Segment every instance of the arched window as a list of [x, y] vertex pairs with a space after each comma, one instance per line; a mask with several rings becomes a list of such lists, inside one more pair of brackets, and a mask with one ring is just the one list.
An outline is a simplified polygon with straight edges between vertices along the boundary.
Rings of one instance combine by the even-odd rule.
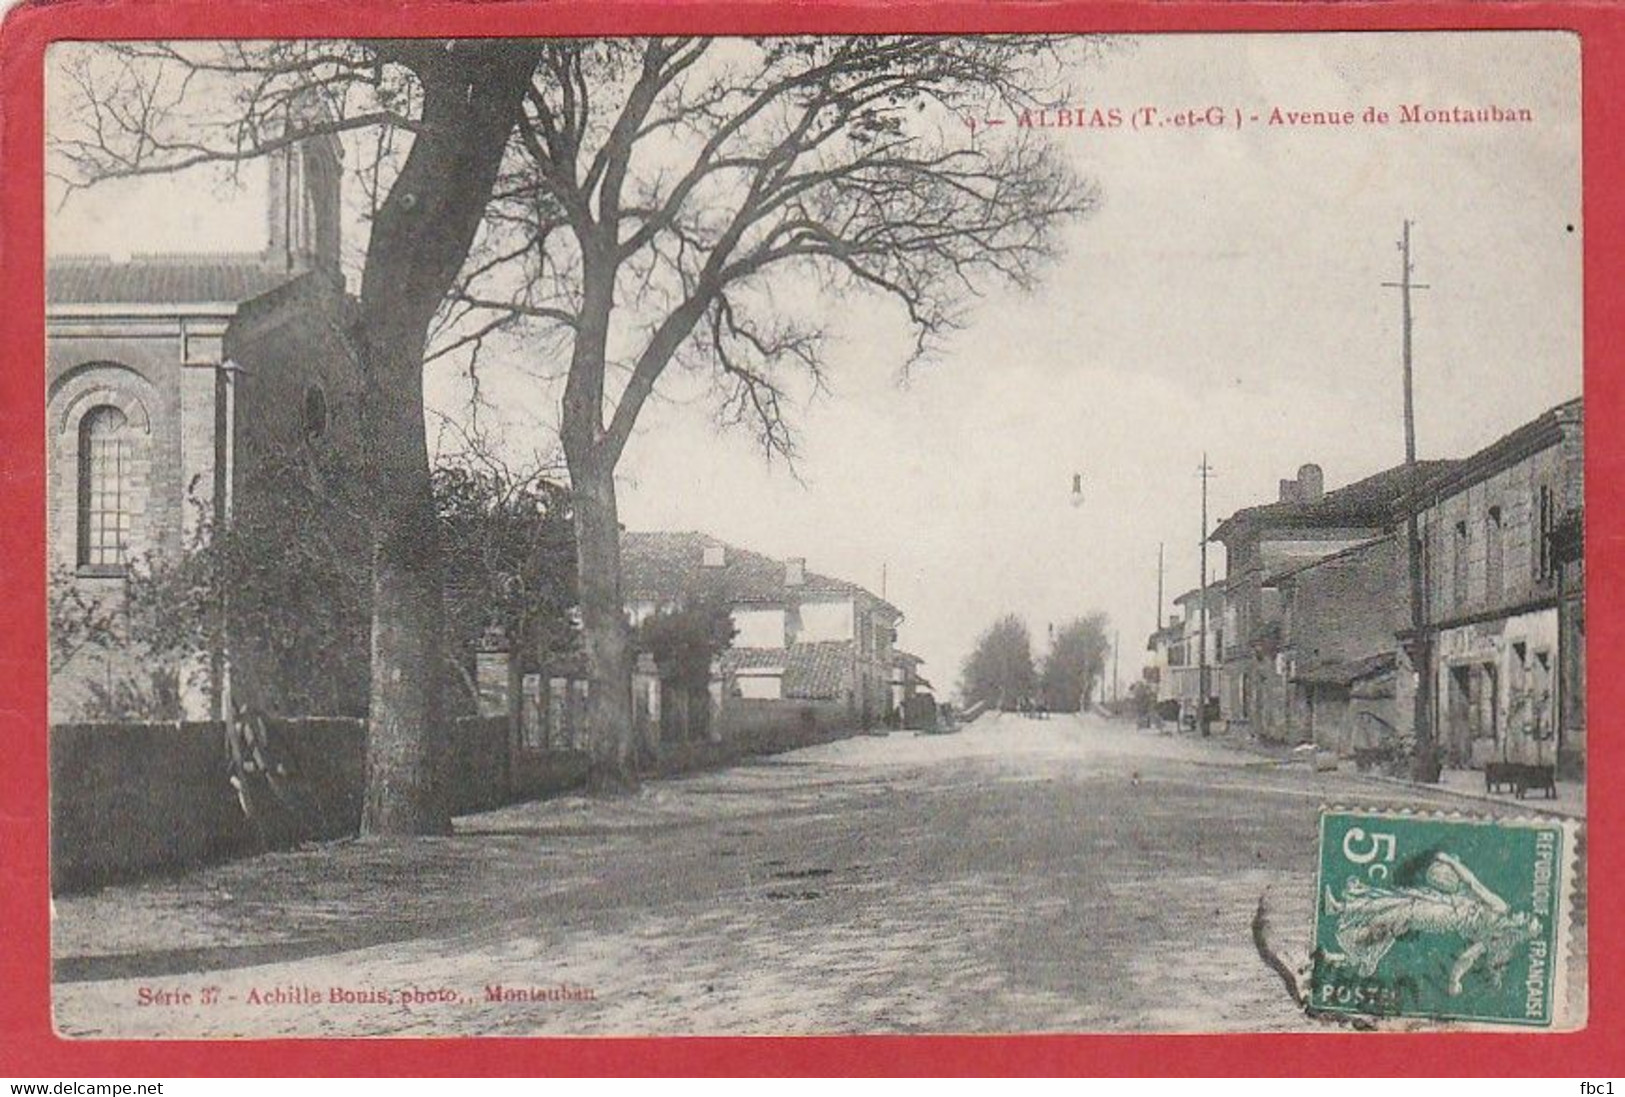
[[79, 543], [78, 559], [81, 566], [113, 568], [125, 566], [130, 541], [132, 493], [129, 482], [133, 452], [131, 433], [125, 412], [116, 407], [104, 405], [92, 409], [81, 420], [79, 431], [79, 488], [78, 497]]

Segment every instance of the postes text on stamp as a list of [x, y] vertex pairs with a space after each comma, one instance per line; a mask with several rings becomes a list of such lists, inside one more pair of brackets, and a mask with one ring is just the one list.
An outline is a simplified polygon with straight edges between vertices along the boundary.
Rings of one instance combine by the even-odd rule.
[[1561, 949], [1571, 837], [1558, 821], [1492, 820], [1329, 810], [1322, 815], [1311, 1007], [1317, 1011], [1551, 1027], [1562, 967]]

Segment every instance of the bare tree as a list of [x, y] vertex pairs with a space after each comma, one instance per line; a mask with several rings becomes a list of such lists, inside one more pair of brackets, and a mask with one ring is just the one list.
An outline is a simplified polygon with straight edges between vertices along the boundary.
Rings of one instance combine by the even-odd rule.
[[60, 71], [66, 104], [52, 128], [53, 173], [69, 190], [108, 179], [171, 173], [200, 165], [241, 163], [322, 134], [376, 130], [376, 157], [361, 169], [373, 203], [355, 326], [344, 334], [364, 379], [373, 554], [368, 773], [363, 829], [368, 834], [425, 834], [449, 830], [449, 816], [438, 775], [442, 745], [437, 658], [444, 614], [425, 428], [422, 373], [428, 332], [461, 270], [488, 205], [541, 49], [518, 40], [130, 44], [103, 46], [71, 56]]
[[1055, 41], [1012, 36], [738, 40], [406, 41], [119, 45], [66, 73], [78, 125], [53, 132], [58, 176], [71, 187], [213, 163], [238, 163], [321, 133], [376, 132], [375, 157], [358, 169], [373, 210], [352, 347], [366, 381], [374, 490], [374, 609], [366, 830], [430, 834], [448, 825], [437, 787], [438, 676], [431, 670], [443, 623], [424, 427], [422, 369], [427, 356], [464, 350], [517, 321], [546, 327], [567, 364], [561, 436], [574, 494], [584, 638], [595, 684], [589, 717], [598, 785], [633, 785], [629, 634], [621, 602], [615, 470], [644, 405], [672, 361], [685, 360], [715, 379], [723, 420], [752, 427], [769, 455], [795, 452], [786, 406], [792, 374], [822, 384], [821, 328], [775, 294], [870, 290], [894, 299], [915, 329], [914, 357], [930, 353], [961, 319], [960, 307], [989, 280], [1031, 286], [1062, 222], [1091, 210], [1096, 196], [1029, 134], [979, 142], [965, 115], [1039, 102], [1056, 87]]
[[723, 421], [751, 428], [768, 456], [792, 457], [791, 385], [823, 382], [821, 302], [851, 291], [874, 292], [895, 301], [915, 331], [914, 358], [928, 354], [961, 322], [963, 304], [990, 280], [1030, 287], [1062, 224], [1093, 209], [1096, 194], [1028, 131], [978, 137], [965, 116], [1029, 103], [1053, 89], [1057, 42], [1023, 37], [856, 37], [747, 40], [656, 39], [549, 42], [524, 99], [516, 162], [503, 182], [447, 323], [462, 341], [477, 341], [503, 326], [521, 323], [536, 334], [535, 348], [568, 361], [561, 417], [562, 441], [575, 498], [581, 613], [593, 687], [588, 717], [597, 786], [635, 785], [629, 634], [623, 606], [615, 470], [647, 401], [675, 361], [712, 380]]

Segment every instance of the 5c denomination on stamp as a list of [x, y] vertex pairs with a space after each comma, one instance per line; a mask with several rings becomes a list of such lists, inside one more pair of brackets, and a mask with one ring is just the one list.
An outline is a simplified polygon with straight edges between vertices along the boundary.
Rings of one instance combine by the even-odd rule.
[[1311, 1005], [1316, 1011], [1552, 1027], [1561, 1001], [1574, 834], [1558, 820], [1500, 820], [1352, 811], [1326, 811], [1322, 816]]

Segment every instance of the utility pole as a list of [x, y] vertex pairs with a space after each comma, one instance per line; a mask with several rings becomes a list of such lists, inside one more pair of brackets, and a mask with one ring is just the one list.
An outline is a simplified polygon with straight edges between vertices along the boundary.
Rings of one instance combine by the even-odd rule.
[[1120, 687], [1119, 672], [1120, 630], [1114, 630], [1113, 647], [1113, 688], [1112, 695], [1114, 703], [1119, 699], [1119, 691]]
[[1201, 482], [1201, 519], [1199, 609], [1199, 640], [1197, 726], [1201, 737], [1208, 737], [1210, 733], [1208, 722], [1208, 686], [1209, 672], [1207, 656], [1208, 614], [1208, 580], [1207, 557], [1208, 525], [1208, 482], [1213, 471], [1204, 450], [1199, 471]]
[[1402, 255], [1401, 281], [1382, 283], [1385, 288], [1397, 288], [1401, 291], [1404, 440], [1406, 463], [1406, 521], [1410, 596], [1411, 660], [1417, 679], [1414, 701], [1413, 723], [1416, 746], [1413, 777], [1428, 782], [1437, 781], [1437, 748], [1432, 729], [1432, 687], [1431, 644], [1426, 632], [1426, 595], [1418, 517], [1420, 480], [1416, 454], [1413, 378], [1412, 330], [1413, 326], [1412, 291], [1430, 287], [1413, 281], [1414, 266], [1411, 255], [1411, 220], [1403, 221], [1402, 237], [1398, 245]]
[[1157, 602], [1156, 615], [1154, 619], [1154, 632], [1163, 629], [1163, 616], [1162, 611], [1164, 604], [1164, 544], [1159, 541], [1158, 554], [1157, 583]]

